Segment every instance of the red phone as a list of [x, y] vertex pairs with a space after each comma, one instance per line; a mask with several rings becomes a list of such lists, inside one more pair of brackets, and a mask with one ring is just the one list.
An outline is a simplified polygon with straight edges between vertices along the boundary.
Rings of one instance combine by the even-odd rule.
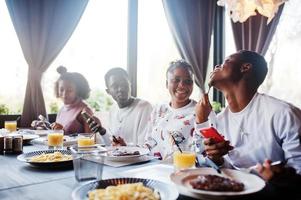
[[224, 136], [223, 136], [220, 134], [218, 132], [214, 127], [210, 127], [208, 128], [204, 128], [200, 130], [201, 133], [204, 138], [212, 138], [215, 142], [219, 143], [220, 142], [225, 141]]

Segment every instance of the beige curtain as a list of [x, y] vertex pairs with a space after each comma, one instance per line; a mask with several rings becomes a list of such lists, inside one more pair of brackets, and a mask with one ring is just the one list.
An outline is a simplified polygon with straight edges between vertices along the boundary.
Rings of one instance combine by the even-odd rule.
[[28, 77], [25, 97], [21, 121], [21, 126], [26, 127], [30, 126], [31, 121], [38, 118], [36, 117], [40, 114], [46, 116], [46, 110], [41, 85], [41, 81], [43, 74], [65, 45], [75, 29], [86, 7], [88, 0], [6, 0], [6, 4], [23, 52], [25, 58], [28, 64]]

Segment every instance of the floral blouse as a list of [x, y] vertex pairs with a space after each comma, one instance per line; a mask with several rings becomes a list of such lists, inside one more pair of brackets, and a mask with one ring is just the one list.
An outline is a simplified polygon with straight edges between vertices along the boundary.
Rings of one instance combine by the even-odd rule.
[[146, 135], [146, 140], [145, 144], [150, 148], [152, 153], [155, 155], [161, 156], [164, 159], [171, 155], [173, 151], [177, 150], [177, 146], [175, 146], [174, 139], [177, 142], [182, 150], [186, 150], [191, 149], [193, 141], [193, 136], [195, 121], [195, 108], [196, 102], [191, 99], [190, 103], [183, 107], [177, 109], [173, 108], [167, 103], [162, 104], [155, 106], [151, 114], [150, 122], [149, 122]]

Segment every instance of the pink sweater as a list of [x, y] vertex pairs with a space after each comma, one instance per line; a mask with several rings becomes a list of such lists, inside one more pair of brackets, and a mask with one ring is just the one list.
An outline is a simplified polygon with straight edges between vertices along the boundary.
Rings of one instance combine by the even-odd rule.
[[64, 129], [66, 135], [76, 133], [83, 133], [84, 131], [84, 124], [83, 124], [77, 119], [80, 114], [81, 111], [85, 108], [88, 113], [91, 114], [92, 114], [92, 112], [90, 108], [81, 100], [77, 100], [76, 102], [70, 105], [64, 105], [58, 113], [57, 115], [56, 122], [62, 125], [63, 125]]

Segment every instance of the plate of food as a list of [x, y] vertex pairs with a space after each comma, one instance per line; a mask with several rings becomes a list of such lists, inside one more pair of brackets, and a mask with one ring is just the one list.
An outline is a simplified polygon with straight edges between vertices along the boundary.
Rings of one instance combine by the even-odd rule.
[[222, 173], [221, 174], [217, 173], [213, 168], [205, 168], [192, 169], [184, 170], [170, 174], [170, 179], [176, 184], [181, 193], [185, 194], [190, 193], [193, 197], [206, 198], [210, 199], [214, 197], [216, 200], [218, 197], [237, 196], [251, 194], [257, 192], [261, 190], [265, 187], [265, 183], [262, 179], [255, 175], [243, 172], [237, 170], [227, 169], [221, 169]]
[[111, 179], [89, 182], [76, 188], [72, 193], [73, 200], [88, 200], [97, 199], [101, 200], [114, 199], [126, 199], [137, 200], [141, 199], [158, 200], [164, 200], [166, 199], [171, 200], [176, 200], [179, 194], [176, 188], [169, 184], [149, 179], [133, 178], [115, 178]]
[[106, 160], [111, 161], [115, 161], [119, 162], [132, 160], [135, 159], [139, 159], [139, 157], [149, 154], [149, 150], [145, 148], [138, 147], [132, 146], [119, 146], [117, 147], [107, 147], [106, 150], [107, 148]]
[[56, 168], [69, 167], [73, 166], [73, 161], [72, 154], [70, 150], [42, 150], [40, 151], [35, 151], [27, 153], [24, 153], [18, 156], [17, 159], [23, 162], [29, 163], [31, 165], [36, 167], [51, 168]]

